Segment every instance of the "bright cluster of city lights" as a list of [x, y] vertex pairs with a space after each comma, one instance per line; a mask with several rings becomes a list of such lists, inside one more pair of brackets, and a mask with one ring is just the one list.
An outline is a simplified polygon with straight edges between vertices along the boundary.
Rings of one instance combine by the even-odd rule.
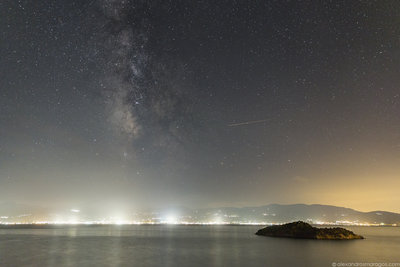
[[[177, 218], [172, 216], [161, 220], [142, 220], [138, 221], [118, 219], [116, 218], [97, 220], [81, 220], [77, 219], [59, 220], [43, 220], [21, 221], [9, 221], [7, 216], [2, 216], [0, 219], [0, 225], [47, 225], [45, 224], [52, 225], [279, 225], [287, 222], [269, 222], [247, 221], [224, 221], [220, 220], [208, 221], [190, 221], [180, 220]], [[365, 223], [346, 221], [327, 222], [321, 221], [307, 221], [311, 224], [325, 226], [323, 225], [332, 226], [399, 226], [396, 224], [372, 223], [363, 222]]]
[[[123, 212], [118, 212], [111, 216], [101, 218], [92, 218], [82, 213], [80, 209], [76, 208], [72, 208], [66, 212], [58, 214], [53, 214], [51, 217], [47, 216], [36, 216], [32, 214], [23, 214], [15, 216], [0, 214], [0, 225], [27, 225], [31, 224], [38, 225], [124, 225], [153, 225], [157, 224], [168, 225], [277, 225], [289, 222], [288, 221], [248, 219], [244, 216], [240, 216], [236, 214], [226, 214], [220, 210], [215, 213], [206, 213], [203, 215], [197, 214], [192, 216], [188, 215], [183, 216], [177, 211], [166, 212], [136, 213], [128, 215]], [[309, 218], [304, 220], [311, 224], [317, 225], [340, 226], [400, 226], [399, 224], [394, 224], [374, 223], [346, 220], [326, 221]], [[264, 218], [266, 214], [262, 214]], [[275, 218], [275, 214], [271, 214]]]

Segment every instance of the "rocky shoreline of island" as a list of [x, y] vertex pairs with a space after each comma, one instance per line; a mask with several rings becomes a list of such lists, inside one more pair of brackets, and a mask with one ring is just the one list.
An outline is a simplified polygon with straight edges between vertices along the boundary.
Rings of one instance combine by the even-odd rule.
[[266, 227], [259, 230], [254, 234], [261, 236], [278, 237], [292, 238], [305, 239], [328, 240], [345, 240], [364, 239], [364, 237], [344, 228], [339, 227], [325, 228], [320, 228], [314, 227], [309, 224], [302, 221], [293, 222], [281, 225], [275, 225]]

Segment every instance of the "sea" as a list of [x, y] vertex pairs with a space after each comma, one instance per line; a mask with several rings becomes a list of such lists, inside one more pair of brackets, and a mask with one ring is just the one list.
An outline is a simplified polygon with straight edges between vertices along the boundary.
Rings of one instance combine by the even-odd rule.
[[335, 267], [346, 266], [400, 266], [400, 227], [345, 227], [364, 236], [364, 240], [337, 241], [327, 240], [307, 240], [256, 236], [254, 233], [263, 226], [245, 225], [81, 225], [51, 226], [35, 227], [1, 227], [0, 232], [0, 266], [319, 266], [331, 266]]

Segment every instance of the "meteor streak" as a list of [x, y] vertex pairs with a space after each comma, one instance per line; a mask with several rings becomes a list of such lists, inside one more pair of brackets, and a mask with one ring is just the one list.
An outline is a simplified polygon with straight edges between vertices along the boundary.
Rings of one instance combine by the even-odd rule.
[[265, 119], [263, 120], [259, 120], [251, 121], [236, 123], [230, 124], [227, 126], [232, 127], [233, 127], [245, 125], [255, 124], [265, 122], [269, 120]]

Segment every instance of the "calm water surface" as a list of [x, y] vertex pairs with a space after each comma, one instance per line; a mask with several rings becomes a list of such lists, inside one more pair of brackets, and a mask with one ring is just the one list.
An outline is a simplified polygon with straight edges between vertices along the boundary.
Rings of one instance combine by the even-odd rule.
[[52, 227], [37, 229], [0, 229], [0, 266], [332, 266], [332, 262], [400, 262], [400, 227], [347, 227], [357, 233], [365, 236], [366, 240], [338, 241], [327, 241], [305, 240], [264, 237], [253, 235], [260, 226], [191, 226], [169, 225], [142, 225], [138, 226], [127, 225], [123, 226], [78, 226]]

